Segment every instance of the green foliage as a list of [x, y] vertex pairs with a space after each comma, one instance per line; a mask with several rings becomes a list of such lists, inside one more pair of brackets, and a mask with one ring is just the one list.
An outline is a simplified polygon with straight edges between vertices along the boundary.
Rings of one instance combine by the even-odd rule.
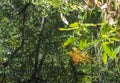
[[72, 37], [68, 38], [64, 43], [65, 48], [67, 46], [71, 43], [75, 41], [77, 39], [75, 37]]
[[77, 22], [75, 22], [71, 24], [70, 23], [69, 27], [73, 27], [72, 28], [80, 26], [79, 25], [79, 23]]
[[114, 51], [116, 54], [119, 54], [120, 50], [120, 46], [117, 46]]
[[102, 59], [105, 65], [107, 62], [107, 56], [105, 52], [102, 57]]
[[[1, 0], [0, 3], [0, 45], [0, 83], [59, 83], [96, 83], [100, 82], [101, 83], [118, 83], [120, 80], [119, 78], [120, 74], [120, 45], [119, 47], [120, 42], [119, 19], [120, 18], [119, 11], [120, 2], [116, 0], [112, 0], [111, 2], [108, 0], [100, 2], [99, 0], [84, 0], [80, 1], [76, 0]], [[71, 51], [75, 51], [69, 56], [65, 53], [71, 53]]]
[[87, 47], [87, 41], [85, 40], [81, 40], [80, 43], [79, 47], [80, 49], [81, 50], [82, 50]]

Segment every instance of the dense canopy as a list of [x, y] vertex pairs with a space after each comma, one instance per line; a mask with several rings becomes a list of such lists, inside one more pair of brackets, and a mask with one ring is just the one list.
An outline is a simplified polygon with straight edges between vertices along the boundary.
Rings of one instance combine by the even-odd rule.
[[0, 83], [119, 83], [120, 81], [120, 0], [0, 0]]

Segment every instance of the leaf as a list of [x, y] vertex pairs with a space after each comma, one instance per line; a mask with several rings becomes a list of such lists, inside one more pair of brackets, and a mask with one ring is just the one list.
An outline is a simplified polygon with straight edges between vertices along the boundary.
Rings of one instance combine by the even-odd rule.
[[107, 45], [104, 46], [104, 51], [109, 55], [107, 56], [111, 56], [112, 53], [110, 49]]
[[105, 52], [102, 57], [103, 63], [106, 64], [107, 62], [107, 56]]
[[74, 37], [70, 37], [72, 38], [68, 38], [64, 43], [64, 45], [65, 47], [76, 40], [76, 38]]
[[120, 53], [120, 46], [117, 47], [117, 49], [116, 47], [114, 51], [115, 53], [116, 54]]
[[65, 17], [61, 12], [60, 14], [61, 18], [63, 22], [67, 25], [69, 24], [69, 23]]
[[77, 10], [78, 9], [77, 5], [73, 5], [70, 7], [74, 10]]
[[79, 26], [78, 22], [75, 22], [69, 25], [71, 26], [68, 27], [73, 27], [71, 28], [78, 27]]
[[116, 41], [120, 41], [120, 38], [114, 37], [108, 39], [111, 39], [109, 40]]
[[100, 25], [99, 24], [87, 23], [83, 24], [79, 24], [82, 26], [87, 26], [85, 27], [92, 26]]
[[109, 57], [114, 57], [115, 59], [116, 55], [114, 51], [110, 49], [110, 46], [109, 48], [106, 44], [104, 47], [104, 52], [105, 50], [106, 54], [108, 54]]
[[80, 49], [81, 50], [82, 50], [87, 47], [87, 41], [85, 40], [81, 40], [80, 43], [79, 47]]
[[113, 50], [111, 56], [111, 57], [116, 58], [116, 54]]
[[74, 27], [76, 28], [57, 28], [61, 31], [68, 31], [78, 29], [78, 27]]
[[104, 42], [100, 45], [105, 46], [109, 44], [113, 44], [114, 42], [115, 41], [111, 41], [109, 42]]
[[[72, 28], [58, 28], [60, 31], [68, 31], [73, 30], [81, 28], [77, 26], [79, 26], [79, 24], [78, 22], [73, 22], [75, 23], [70, 24], [70, 26], [68, 26]], [[99, 23], [97, 24], [90, 23], [86, 24], [80, 24], [80, 26], [86, 27], [93, 26], [101, 25], [105, 25], [105, 23]]]
[[108, 39], [110, 37], [107, 35], [102, 35], [103, 34], [102, 32], [101, 36], [103, 39]]

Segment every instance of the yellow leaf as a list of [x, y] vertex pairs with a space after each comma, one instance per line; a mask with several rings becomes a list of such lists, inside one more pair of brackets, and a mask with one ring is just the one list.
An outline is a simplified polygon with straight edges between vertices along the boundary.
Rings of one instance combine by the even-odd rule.
[[103, 63], [106, 64], [107, 62], [107, 56], [105, 52], [102, 57]]
[[77, 10], [78, 9], [77, 5], [73, 5], [71, 6], [73, 10]]
[[74, 27], [76, 28], [57, 28], [61, 31], [68, 31], [78, 29], [78, 27]]
[[75, 22], [71, 24], [68, 26], [73, 28], [74, 27], [78, 27], [79, 25], [79, 23], [77, 22]]

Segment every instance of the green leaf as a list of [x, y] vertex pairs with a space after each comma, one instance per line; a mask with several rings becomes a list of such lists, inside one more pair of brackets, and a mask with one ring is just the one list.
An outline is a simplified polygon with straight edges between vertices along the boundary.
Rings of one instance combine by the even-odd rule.
[[111, 56], [111, 57], [116, 58], [116, 54], [113, 50]]
[[120, 38], [113, 37], [108, 39], [115, 41], [120, 41]]
[[106, 64], [107, 62], [107, 58], [108, 58], [105, 52], [104, 53], [102, 57], [103, 63]]
[[111, 56], [112, 53], [110, 49], [107, 45], [104, 46], [104, 51], [109, 55], [107, 56]]
[[82, 50], [87, 47], [87, 41], [85, 40], [81, 40], [80, 42], [79, 49]]
[[73, 28], [76, 27], [80, 26], [79, 25], [78, 22], [75, 22], [71, 24], [68, 26]]
[[105, 46], [111, 44], [115, 43], [113, 42], [115, 41], [112, 41], [108, 42], [104, 42], [100, 45]]
[[78, 29], [78, 27], [74, 27], [76, 28], [57, 28], [61, 31], [68, 31]]
[[74, 37], [70, 37], [72, 38], [68, 38], [64, 43], [64, 45], [65, 47], [76, 40], [76, 38]]
[[115, 53], [116, 54], [120, 53], [120, 46], [117, 47], [117, 49], [116, 47], [114, 51]]
[[[70, 24], [70, 26], [68, 26], [72, 28], [58, 28], [60, 31], [66, 31], [75, 30], [80, 28], [82, 28], [77, 26], [79, 26], [78, 22], [73, 22], [75, 23]], [[85, 27], [93, 26], [102, 25], [101, 23], [97, 24], [94, 24], [90, 23], [88, 24], [80, 24], [80, 26]]]
[[115, 58], [116, 57], [116, 53], [112, 50], [110, 48], [110, 46], [109, 48], [106, 44], [104, 47], [104, 52], [105, 50], [106, 54], [108, 54], [109, 57], [114, 57]]

